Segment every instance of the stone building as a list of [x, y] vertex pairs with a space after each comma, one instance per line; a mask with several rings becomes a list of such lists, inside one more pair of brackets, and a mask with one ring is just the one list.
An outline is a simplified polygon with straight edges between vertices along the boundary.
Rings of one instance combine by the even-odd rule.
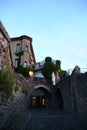
[[18, 66], [18, 62], [19, 56], [17, 54], [21, 52], [22, 52], [20, 65], [26, 68], [26, 67], [30, 67], [35, 64], [36, 60], [35, 62], [35, 57], [32, 44], [32, 38], [28, 36], [24, 35], [21, 35], [23, 36], [11, 38], [11, 42], [10, 47], [11, 45], [11, 51], [12, 59], [13, 67], [17, 67]]
[[0, 70], [3, 70], [6, 66], [7, 60], [9, 63], [10, 64], [11, 64], [11, 60], [10, 47], [10, 38], [7, 31], [6, 30], [1, 21], [0, 22]]

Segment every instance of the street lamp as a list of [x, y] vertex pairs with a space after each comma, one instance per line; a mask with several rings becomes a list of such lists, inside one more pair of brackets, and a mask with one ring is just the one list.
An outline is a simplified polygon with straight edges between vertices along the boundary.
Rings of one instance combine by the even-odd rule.
[[31, 77], [35, 74], [34, 73], [31, 69], [29, 72], [29, 76]]

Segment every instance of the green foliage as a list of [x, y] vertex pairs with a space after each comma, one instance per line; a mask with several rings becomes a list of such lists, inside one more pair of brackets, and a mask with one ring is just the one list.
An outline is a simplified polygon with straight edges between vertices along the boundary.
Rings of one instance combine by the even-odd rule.
[[53, 72], [58, 72], [60, 75], [61, 71], [61, 62], [58, 60], [56, 60], [56, 64], [55, 65], [52, 61], [52, 58], [50, 57], [46, 57], [45, 60], [45, 66], [43, 70], [42, 71], [43, 75], [44, 75], [48, 82], [49, 83], [51, 84], [52, 82], [52, 75], [51, 77], [52, 73]]
[[23, 67], [19, 64], [21, 64], [21, 56], [23, 55], [23, 51], [19, 51], [21, 52], [16, 53], [16, 56], [18, 56], [18, 66], [19, 67], [15, 68], [15, 70], [17, 73], [21, 73], [24, 77], [28, 76], [28, 69]]
[[20, 66], [16, 68], [15, 67], [15, 71], [18, 73], [20, 73], [25, 77], [29, 75], [28, 73], [28, 69], [21, 66]]
[[56, 71], [57, 71], [60, 76], [61, 74], [61, 61], [60, 60], [56, 60]]
[[3, 92], [5, 96], [6, 97], [2, 97], [7, 99], [6, 100], [12, 95], [13, 89], [13, 82], [14, 84], [13, 79], [13, 73], [10, 65], [8, 63], [7, 66], [4, 70], [0, 71], [0, 92]]
[[45, 62], [52, 62], [52, 58], [50, 57], [46, 57], [45, 60]]
[[45, 65], [45, 67], [42, 72], [46, 79], [47, 79], [48, 83], [53, 83], [51, 81], [52, 77], [52, 75], [51, 77], [53, 67], [52, 62], [46, 62]]
[[17, 52], [16, 55], [17, 56], [19, 56], [19, 58], [22, 54], [23, 56], [23, 51], [19, 51], [21, 52]]
[[21, 60], [21, 56], [22, 56], [24, 52], [22, 51], [19, 52], [18, 53], [17, 51], [16, 56], [18, 56], [18, 68], [20, 66]]
[[27, 97], [28, 92], [26, 87], [24, 87], [26, 86], [22, 87], [22, 93], [26, 95]]

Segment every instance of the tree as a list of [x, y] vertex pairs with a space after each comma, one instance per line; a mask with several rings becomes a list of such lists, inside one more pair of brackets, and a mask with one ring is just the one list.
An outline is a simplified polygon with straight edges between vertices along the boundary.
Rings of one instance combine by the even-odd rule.
[[50, 57], [46, 57], [45, 60], [45, 66], [43, 70], [42, 71], [43, 74], [48, 82], [48, 83], [52, 83], [52, 79], [51, 81], [52, 78], [51, 73], [52, 75], [53, 67], [52, 58]]
[[61, 77], [61, 61], [60, 60], [56, 60], [56, 70]]
[[1, 71], [0, 72], [0, 91], [2, 96], [2, 100], [6, 102], [8, 98], [12, 95], [13, 89], [13, 82], [14, 84], [13, 79], [13, 73], [10, 65], [8, 63], [6, 67], [6, 68]]
[[44, 75], [48, 82], [48, 83], [52, 83], [52, 72], [58, 72], [58, 74], [61, 70], [61, 64], [60, 60], [56, 60], [56, 64], [52, 62], [52, 58], [50, 57], [46, 57], [45, 60], [44, 69], [42, 71], [43, 75]]

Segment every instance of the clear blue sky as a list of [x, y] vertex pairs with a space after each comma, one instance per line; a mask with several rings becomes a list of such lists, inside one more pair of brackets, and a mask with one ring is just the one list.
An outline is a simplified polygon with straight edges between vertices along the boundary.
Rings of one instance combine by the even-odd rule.
[[61, 65], [62, 69], [66, 69], [73, 68], [77, 65], [78, 65], [82, 68], [87, 68], [87, 0], [0, 0], [0, 19], [3, 23], [11, 38], [12, 37], [16, 37], [22, 35], [27, 35], [33, 38], [33, 42], [32, 42], [35, 55], [36, 59], [37, 62], [41, 61], [45, 59], [45, 57], [49, 56], [56, 60], [61, 60]]

